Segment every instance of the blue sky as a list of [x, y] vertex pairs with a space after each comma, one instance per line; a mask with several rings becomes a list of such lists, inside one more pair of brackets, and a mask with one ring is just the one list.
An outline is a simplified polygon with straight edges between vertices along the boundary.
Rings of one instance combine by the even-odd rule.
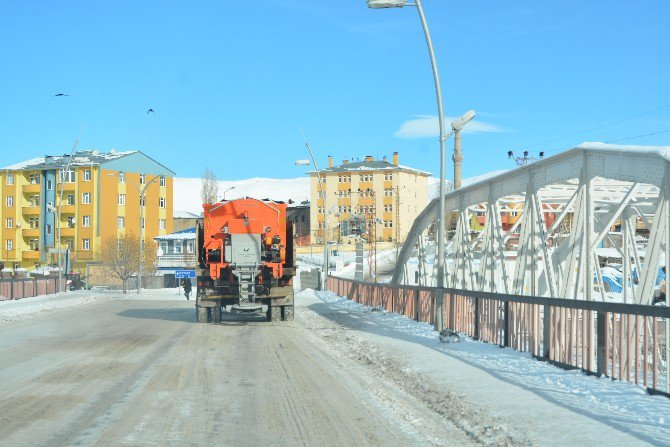
[[[223, 180], [257, 177], [300, 177], [306, 169], [294, 166], [294, 160], [308, 158], [298, 127], [303, 129], [322, 164], [331, 153], [339, 163], [344, 158], [388, 155], [398, 150], [401, 163], [439, 174], [434, 86], [425, 42], [416, 9], [368, 10], [364, 0], [146, 1], [0, 1], [0, 43], [2, 98], [0, 102], [0, 153], [2, 166], [45, 154], [67, 153], [81, 131], [80, 149], [142, 150], [185, 177], [197, 177], [209, 166]], [[456, 116], [471, 108], [477, 110], [477, 120], [463, 137], [464, 178], [512, 166], [507, 150], [555, 153], [584, 141], [619, 141], [623, 144], [670, 145], [670, 2], [664, 1], [469, 1], [423, 0], [437, 55], [447, 116]], [[52, 97], [61, 91], [69, 97]]]

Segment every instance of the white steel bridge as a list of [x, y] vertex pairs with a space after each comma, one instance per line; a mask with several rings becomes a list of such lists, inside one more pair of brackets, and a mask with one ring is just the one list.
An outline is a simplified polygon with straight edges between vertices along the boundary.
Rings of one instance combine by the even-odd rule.
[[[585, 143], [574, 148], [451, 192], [446, 195], [446, 270], [445, 287], [509, 294], [606, 301], [615, 299], [627, 303], [650, 304], [657, 286], [660, 267], [670, 264], [670, 146], [627, 146], [598, 143]], [[398, 256], [392, 280], [395, 284], [435, 285], [435, 226], [440, 200], [434, 199], [416, 220]], [[618, 289], [614, 298], [612, 284], [603, 279], [603, 271], [616, 271]], [[618, 269], [603, 268], [606, 260]]]

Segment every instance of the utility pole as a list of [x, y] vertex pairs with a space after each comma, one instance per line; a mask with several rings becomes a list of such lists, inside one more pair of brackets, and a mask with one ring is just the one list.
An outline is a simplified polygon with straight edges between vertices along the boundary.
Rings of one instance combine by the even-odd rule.
[[79, 143], [79, 138], [77, 138], [72, 148], [66, 164], [65, 171], [60, 171], [59, 175], [55, 178], [60, 181], [60, 188], [57, 211], [57, 221], [56, 219], [58, 238], [57, 252], [58, 260], [58, 272], [57, 291], [61, 291], [62, 274], [61, 243], [61, 209], [63, 197], [65, 178], [66, 174], [69, 178], [69, 171], [75, 151]]
[[454, 130], [454, 139], [455, 137], [454, 146], [453, 160], [454, 164], [454, 189], [458, 189], [461, 187], [463, 155], [461, 149], [461, 142], [460, 129], [458, 130]]

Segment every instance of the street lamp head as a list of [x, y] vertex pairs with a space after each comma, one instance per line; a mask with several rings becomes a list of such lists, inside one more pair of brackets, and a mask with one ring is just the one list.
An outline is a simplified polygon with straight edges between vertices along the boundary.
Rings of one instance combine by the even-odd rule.
[[403, 7], [407, 5], [407, 0], [366, 0], [368, 8], [375, 9], [391, 8], [398, 7]]
[[309, 160], [303, 159], [301, 160], [296, 160], [295, 163], [296, 166], [307, 166], [311, 164]]
[[460, 131], [465, 125], [475, 117], [475, 110], [469, 110], [464, 114], [451, 122], [452, 129], [456, 132]]

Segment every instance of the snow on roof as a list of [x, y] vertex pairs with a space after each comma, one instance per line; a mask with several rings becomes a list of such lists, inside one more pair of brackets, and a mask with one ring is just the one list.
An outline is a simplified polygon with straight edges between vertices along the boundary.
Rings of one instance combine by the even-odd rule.
[[[72, 158], [71, 166], [93, 165], [98, 165], [107, 161], [114, 160], [137, 152], [139, 151], [120, 151], [112, 150], [106, 153], [101, 153], [96, 150], [83, 150], [75, 153]], [[1, 169], [8, 170], [41, 169], [63, 167], [67, 165], [69, 158], [69, 154], [65, 154], [58, 156], [47, 156], [35, 158], [7, 166]]]
[[637, 152], [641, 154], [658, 154], [669, 160], [670, 160], [670, 146], [651, 146], [629, 145], [619, 145], [596, 142], [585, 142], [575, 147], [575, 148], [596, 151], [616, 151]]
[[45, 160], [45, 157], [39, 157], [31, 159], [11, 165], [7, 166], [1, 169], [12, 170], [19, 170], [24, 169], [29, 166], [41, 164], [44, 164]]
[[200, 215], [187, 211], [181, 210], [177, 210], [173, 212], [173, 218], [176, 219], [195, 219], [200, 217]]
[[154, 240], [195, 240], [196, 236], [195, 228], [189, 228], [187, 229], [172, 233], [155, 237]]

